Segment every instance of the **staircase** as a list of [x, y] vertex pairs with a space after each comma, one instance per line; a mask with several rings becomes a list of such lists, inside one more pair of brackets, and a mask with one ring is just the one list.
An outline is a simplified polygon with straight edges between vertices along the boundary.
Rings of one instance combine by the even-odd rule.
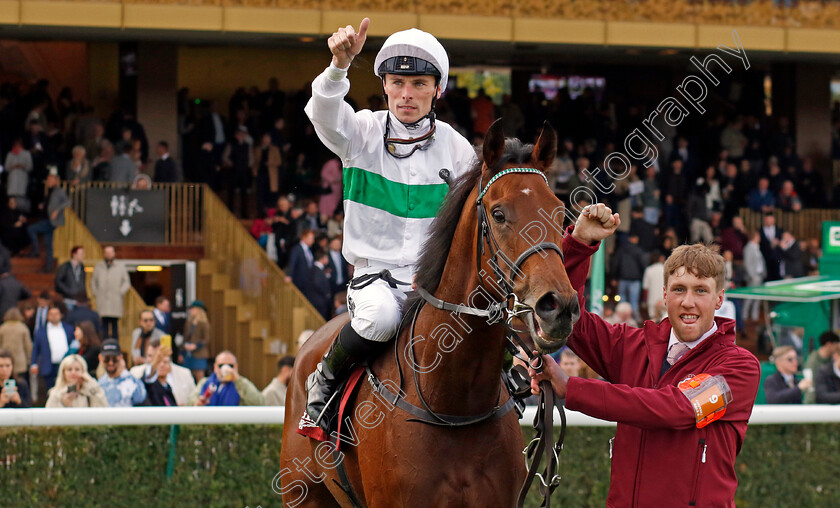
[[241, 373], [260, 387], [266, 386], [277, 373], [277, 361], [286, 354], [295, 354], [296, 339], [301, 332], [308, 329], [316, 330], [325, 321], [293, 284], [285, 282], [285, 275], [258, 244], [241, 221], [234, 216], [214, 193], [206, 191], [203, 198], [204, 252], [205, 258], [198, 263], [197, 296], [205, 302], [211, 327], [211, 355], [226, 349], [232, 351], [237, 357]]
[[43, 291], [54, 291], [55, 270], [51, 272], [45, 273], [42, 271], [45, 263], [45, 257], [43, 253], [39, 258], [17, 257], [12, 257], [12, 272], [23, 285], [35, 296], [39, 294]]

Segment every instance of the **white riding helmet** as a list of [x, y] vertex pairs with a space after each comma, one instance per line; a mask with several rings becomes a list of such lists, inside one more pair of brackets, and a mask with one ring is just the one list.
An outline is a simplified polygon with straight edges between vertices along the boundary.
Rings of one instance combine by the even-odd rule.
[[433, 35], [415, 28], [397, 32], [388, 37], [376, 57], [374, 65], [375, 74], [383, 80], [385, 74], [414, 75], [433, 75], [439, 78], [440, 90], [445, 92], [448, 79], [449, 61], [446, 51], [440, 43]]

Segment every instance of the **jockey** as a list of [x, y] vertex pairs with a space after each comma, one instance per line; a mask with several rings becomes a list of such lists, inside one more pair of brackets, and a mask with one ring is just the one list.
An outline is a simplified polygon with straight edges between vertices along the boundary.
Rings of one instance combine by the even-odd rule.
[[448, 179], [463, 175], [476, 161], [474, 150], [468, 141], [447, 124], [435, 119], [434, 106], [447, 84], [449, 63], [446, 51], [433, 35], [416, 29], [397, 32], [387, 39], [375, 59], [374, 72], [381, 79], [388, 110], [354, 112], [344, 99], [351, 86], [346, 74], [354, 57], [361, 53], [370, 19], [364, 18], [357, 34], [352, 26], [340, 28], [329, 38], [328, 45], [333, 55], [331, 65], [312, 82], [312, 97], [305, 109], [321, 141], [342, 160], [344, 179], [344, 237], [343, 254], [355, 271], [347, 295], [351, 321], [344, 326], [315, 371], [307, 379], [307, 414], [325, 430], [329, 428], [329, 417], [324, 417], [332, 396], [354, 366], [374, 357], [398, 331], [402, 308], [414, 274], [414, 267], [429, 227], [448, 190]]

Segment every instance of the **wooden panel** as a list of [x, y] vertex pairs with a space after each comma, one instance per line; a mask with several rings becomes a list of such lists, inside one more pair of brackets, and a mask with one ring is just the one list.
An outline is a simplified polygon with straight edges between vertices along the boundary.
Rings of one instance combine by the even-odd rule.
[[515, 18], [513, 28], [514, 32], [513, 37], [515, 41], [532, 42], [599, 45], [606, 42], [606, 24], [602, 21], [593, 21], [571, 20], [536, 18]]
[[93, 2], [62, 2], [35, 0], [20, 1], [20, 23], [28, 25], [51, 26], [69, 26], [111, 28], [120, 28], [122, 19], [122, 6], [118, 4]]
[[209, 6], [157, 5], [145, 4], [124, 4], [124, 28], [130, 28], [163, 30], [167, 29], [178, 30], [219, 31], [223, 30], [223, 7]]
[[664, 47], [695, 47], [695, 26], [691, 24], [671, 23], [646, 23], [624, 22], [608, 22], [606, 28], [606, 43], [610, 45]]
[[787, 46], [787, 50], [791, 52], [826, 53], [836, 53], [840, 52], [840, 30], [806, 29], [788, 29]]
[[419, 26], [420, 22], [416, 13], [377, 12], [373, 14], [365, 11], [358, 11], [324, 10], [320, 27], [320, 33], [327, 34], [333, 33], [337, 27], [342, 27], [351, 24], [356, 30], [364, 17], [369, 17], [371, 21], [368, 31], [368, 35], [386, 37], [395, 32]]
[[312, 34], [319, 33], [321, 25], [321, 12], [317, 10], [300, 9], [255, 8], [241, 7], [227, 7], [225, 11], [224, 23], [226, 31], [298, 34]]
[[418, 28], [434, 34], [440, 39], [484, 40], [499, 41], [513, 41], [513, 19], [508, 17], [482, 16], [460, 16], [444, 15], [422, 14], [419, 18]]
[[704, 48], [717, 48], [720, 44], [734, 49], [736, 45], [732, 32], [736, 30], [742, 46], [746, 48], [748, 52], [757, 50], [770, 51], [782, 51], [786, 50], [785, 29], [778, 27], [738, 26], [731, 25], [698, 25], [697, 30], [697, 46]]

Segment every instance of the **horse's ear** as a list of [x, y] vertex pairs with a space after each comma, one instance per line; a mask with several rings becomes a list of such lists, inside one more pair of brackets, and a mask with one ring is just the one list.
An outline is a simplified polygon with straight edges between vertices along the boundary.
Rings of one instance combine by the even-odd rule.
[[485, 165], [489, 168], [494, 166], [501, 158], [504, 152], [505, 146], [505, 139], [503, 129], [501, 123], [501, 119], [497, 119], [490, 127], [485, 135], [483, 150], [483, 156]]
[[555, 130], [546, 121], [532, 152], [531, 161], [538, 168], [545, 170], [553, 164], [557, 151], [558, 138]]

